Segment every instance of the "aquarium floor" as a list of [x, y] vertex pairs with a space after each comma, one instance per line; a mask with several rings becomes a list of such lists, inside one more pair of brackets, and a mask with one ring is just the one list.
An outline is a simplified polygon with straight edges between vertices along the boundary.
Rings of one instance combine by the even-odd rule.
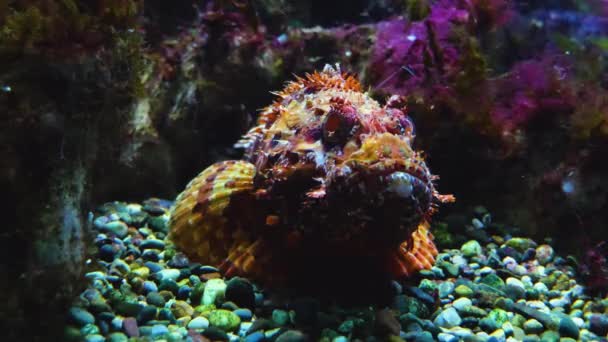
[[[367, 298], [376, 298], [373, 287], [360, 292], [357, 304], [337, 303], [329, 298], [290, 294], [260, 287], [243, 278], [224, 279], [215, 267], [192, 263], [166, 239], [170, 201], [151, 199], [141, 203], [111, 202], [98, 208], [92, 220], [95, 234], [86, 287], [67, 313], [69, 322], [65, 332], [67, 340], [84, 341], [259, 341], [435, 341], [603, 341], [608, 333], [608, 298], [591, 297], [576, 279], [576, 270], [547, 244], [538, 244], [527, 238], [504, 238], [495, 236], [491, 242], [482, 244], [474, 240], [464, 243], [460, 249], [441, 249], [434, 268], [409, 281], [390, 283], [391, 305], [359, 304]], [[311, 283], [323, 288], [325, 280], [311, 273]], [[345, 281], [341, 286], [345, 289], [353, 288], [353, 284]], [[371, 273], [362, 268], [360, 278]]]

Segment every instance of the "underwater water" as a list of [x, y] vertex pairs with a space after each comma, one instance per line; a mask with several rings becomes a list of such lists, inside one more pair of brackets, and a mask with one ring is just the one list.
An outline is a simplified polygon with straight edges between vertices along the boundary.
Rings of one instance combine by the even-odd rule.
[[161, 1], [154, 0], [16, 1], [0, 1], [0, 184], [5, 191], [0, 239], [0, 339], [4, 341], [393, 341], [608, 341], [608, 111], [608, 3], [601, 0], [525, 1], [493, 0], [301, 0]]

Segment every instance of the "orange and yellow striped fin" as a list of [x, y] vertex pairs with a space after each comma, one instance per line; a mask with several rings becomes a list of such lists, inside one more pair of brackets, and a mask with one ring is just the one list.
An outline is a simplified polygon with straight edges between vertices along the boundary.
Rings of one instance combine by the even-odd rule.
[[408, 277], [421, 270], [430, 269], [433, 265], [438, 252], [433, 242], [433, 237], [429, 230], [429, 224], [425, 222], [420, 224], [416, 230], [412, 234], [410, 239], [401, 243], [397, 250], [390, 254], [389, 269], [394, 277]]
[[249, 234], [233, 220], [225, 215], [225, 211], [231, 205], [231, 201], [235, 199], [235, 195], [252, 192], [255, 173], [255, 165], [242, 161], [225, 161], [211, 165], [190, 182], [185, 189], [177, 198], [170, 217], [170, 237], [177, 247], [193, 260], [207, 264], [218, 264], [226, 258], [234, 245], [249, 240]]

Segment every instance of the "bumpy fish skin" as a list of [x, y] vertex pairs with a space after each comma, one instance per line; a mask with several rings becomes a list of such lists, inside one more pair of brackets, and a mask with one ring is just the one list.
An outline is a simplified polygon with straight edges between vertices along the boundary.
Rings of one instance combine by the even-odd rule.
[[438, 202], [454, 201], [452, 196], [437, 194], [433, 182], [437, 177], [431, 175], [420, 152], [413, 151], [414, 130], [401, 98], [392, 96], [383, 107], [362, 91], [358, 80], [327, 65], [321, 73], [315, 72], [288, 84], [282, 92], [277, 93], [278, 99], [261, 113], [255, 126], [235, 145], [245, 149], [244, 160], [223, 162], [212, 165], [195, 178], [178, 197], [171, 216], [171, 237], [178, 248], [195, 260], [207, 264], [218, 264], [227, 276], [242, 275], [268, 282], [279, 280], [299, 260], [332, 258], [367, 257], [378, 260], [378, 265], [394, 276], [408, 276], [417, 271], [431, 267], [437, 254], [427, 224]]

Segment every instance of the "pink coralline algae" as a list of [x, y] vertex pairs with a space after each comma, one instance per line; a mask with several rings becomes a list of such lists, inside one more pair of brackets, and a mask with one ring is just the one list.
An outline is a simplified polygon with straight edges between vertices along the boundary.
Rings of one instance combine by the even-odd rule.
[[[434, 8], [427, 20], [416, 22], [409, 22], [403, 18], [382, 22], [378, 24], [377, 36], [370, 64], [371, 71], [376, 82], [375, 87], [389, 93], [406, 94], [411, 94], [414, 89], [421, 89], [426, 79], [441, 77], [437, 73], [445, 72], [447, 74], [457, 69], [458, 59], [458, 49], [449, 40], [454, 25], [464, 25], [468, 19], [468, 12], [452, 8], [448, 9]], [[430, 70], [434, 66], [435, 71]], [[432, 72], [436, 75], [428, 74]]]
[[427, 17], [419, 21], [410, 21], [402, 17], [378, 23], [376, 39], [371, 58], [369, 71], [374, 87], [378, 90], [389, 93], [407, 95], [426, 93], [430, 95], [438, 92], [449, 95], [454, 95], [454, 83], [458, 82], [463, 74], [471, 74], [470, 69], [476, 63], [482, 70], [484, 62], [472, 46], [476, 45], [474, 33], [478, 29], [496, 28], [506, 23], [512, 16], [507, 2], [499, 0], [469, 1], [457, 1], [443, 0], [433, 4]]
[[490, 114], [492, 122], [504, 131], [512, 131], [523, 126], [542, 113], [550, 113], [554, 114], [572, 111], [575, 105], [575, 100], [569, 84], [570, 77], [568, 64], [556, 58], [549, 57], [544, 59], [523, 61], [515, 65], [509, 73], [503, 77], [488, 81], [496, 94]]

